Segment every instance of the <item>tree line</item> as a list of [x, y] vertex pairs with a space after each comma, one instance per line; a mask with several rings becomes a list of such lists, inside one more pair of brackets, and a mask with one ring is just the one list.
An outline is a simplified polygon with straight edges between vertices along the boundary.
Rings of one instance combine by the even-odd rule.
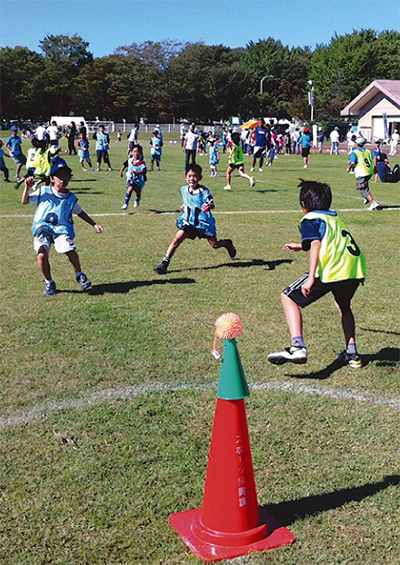
[[44, 120], [53, 115], [83, 115], [89, 119], [135, 122], [141, 119], [150, 122], [173, 122], [184, 118], [201, 123], [226, 120], [230, 116], [252, 117], [260, 115], [287, 118], [310, 119], [310, 109], [308, 103], [309, 81], [315, 81], [315, 118], [318, 122], [340, 119], [340, 110], [375, 79], [400, 79], [400, 33], [394, 30], [379, 32], [369, 29], [342, 36], [335, 35], [328, 44], [317, 45], [313, 51], [310, 47], [289, 47], [272, 38], [251, 42], [244, 48], [232, 49], [226, 46], [170, 41], [135, 43], [117, 48], [113, 54], [95, 59], [89, 50], [89, 43], [77, 35], [47, 35], [40, 43], [41, 54], [21, 46], [0, 48], [1, 88], [1, 119]]

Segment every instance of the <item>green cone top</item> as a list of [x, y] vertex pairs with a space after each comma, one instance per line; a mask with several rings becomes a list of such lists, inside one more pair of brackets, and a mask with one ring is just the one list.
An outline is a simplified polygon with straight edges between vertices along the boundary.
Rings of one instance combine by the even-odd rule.
[[225, 339], [223, 361], [221, 369], [217, 396], [221, 399], [228, 400], [237, 400], [242, 399], [250, 395], [250, 394], [240, 357], [236, 340], [234, 339]]

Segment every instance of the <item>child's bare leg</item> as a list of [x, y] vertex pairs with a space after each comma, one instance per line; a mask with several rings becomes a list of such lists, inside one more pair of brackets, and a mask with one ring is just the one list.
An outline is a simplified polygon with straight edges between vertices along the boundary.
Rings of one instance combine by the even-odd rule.
[[231, 181], [231, 175], [233, 168], [232, 170], [229, 166], [226, 173], [227, 181], [227, 185], [229, 185], [230, 187]]
[[76, 273], [80, 273], [81, 271], [81, 267], [78, 253], [74, 250], [70, 251], [69, 250], [66, 254], [68, 257]]
[[186, 233], [182, 230], [179, 230], [175, 236], [167, 250], [166, 257], [170, 259], [172, 258], [175, 252], [180, 245], [187, 237]]
[[41, 271], [44, 277], [47, 281], [51, 281], [51, 272], [48, 253], [43, 249], [45, 248], [40, 248], [37, 256], [38, 258], [38, 264]]
[[236, 256], [237, 252], [232, 240], [230, 239], [217, 240], [217, 238], [215, 237], [207, 237], [208, 241], [211, 246], [215, 249], [222, 248], [220, 247], [224, 247], [226, 248], [228, 252], [230, 257], [233, 258]]
[[355, 343], [355, 320], [350, 306], [346, 307], [340, 307], [338, 303], [335, 300], [335, 305], [338, 310], [341, 320], [346, 343], [346, 345], [349, 343]]
[[246, 178], [247, 180], [251, 180], [252, 177], [246, 173], [243, 171], [245, 170], [239, 169], [239, 174], [242, 178]]
[[294, 301], [289, 298], [286, 294], [282, 293], [281, 296], [281, 301], [284, 311], [288, 325], [290, 333], [292, 339], [299, 336], [303, 336], [302, 325], [302, 316], [300, 308]]

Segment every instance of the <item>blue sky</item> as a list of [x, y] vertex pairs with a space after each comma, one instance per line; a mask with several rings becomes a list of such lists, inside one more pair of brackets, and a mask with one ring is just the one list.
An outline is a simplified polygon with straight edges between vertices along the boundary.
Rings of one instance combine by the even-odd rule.
[[209, 45], [222, 44], [233, 48], [244, 47], [251, 41], [272, 37], [285, 45], [315, 48], [317, 44], [328, 43], [334, 34], [343, 35], [354, 30], [371, 29], [378, 31], [400, 28], [400, 1], [393, 0], [211, 0], [0, 0], [0, 45], [12, 47], [19, 45], [25, 46], [32, 50], [40, 51], [39, 42], [47, 35], [79, 35], [89, 43], [89, 50], [97, 58], [113, 53], [117, 47], [150, 40], [157, 41], [168, 39], [189, 42], [202, 41]]

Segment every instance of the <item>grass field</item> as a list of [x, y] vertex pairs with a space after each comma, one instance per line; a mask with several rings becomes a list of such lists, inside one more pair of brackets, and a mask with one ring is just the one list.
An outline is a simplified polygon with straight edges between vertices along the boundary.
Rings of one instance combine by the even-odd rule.
[[[152, 270], [160, 262], [176, 230], [175, 221], [181, 202], [179, 188], [184, 182], [184, 157], [179, 144], [165, 141], [161, 172], [149, 173], [140, 208], [122, 211], [126, 184], [117, 172], [126, 155], [126, 145], [112, 142], [110, 158], [115, 171], [81, 172], [77, 157], [65, 156], [75, 175], [70, 185], [85, 211], [106, 229], [99, 235], [78, 217], [75, 222], [76, 240], [83, 267], [94, 286], [82, 294], [67, 260], [52, 250], [51, 265], [59, 293], [52, 297], [42, 296], [44, 287], [32, 246], [31, 224], [34, 208], [20, 205], [22, 191], [1, 183], [1, 243], [0, 552], [0, 565], [195, 564], [200, 562], [168, 524], [168, 514], [201, 506], [220, 366], [211, 356], [215, 320], [224, 312], [235, 311], [245, 327], [237, 342], [251, 393], [246, 404], [258, 500], [297, 537], [294, 545], [231, 560], [233, 564], [306, 565], [393, 565], [400, 564], [400, 435], [399, 310], [398, 306], [400, 185], [371, 184], [371, 190], [383, 209], [369, 213], [355, 189], [355, 176], [346, 174], [347, 156], [311, 155], [309, 170], [303, 171], [300, 156], [283, 156], [263, 172], [255, 172], [256, 186], [251, 190], [247, 182], [234, 176], [232, 193], [224, 192], [226, 157], [222, 154], [219, 178], [210, 178], [207, 157], [197, 158], [204, 167], [204, 181], [214, 196], [219, 237], [233, 239], [239, 253], [232, 261], [224, 249], [212, 250], [205, 241], [183, 242], [164, 277]], [[308, 365], [274, 367], [266, 361], [267, 354], [291, 344], [279, 298], [281, 290], [307, 269], [308, 253], [286, 254], [282, 244], [299, 239], [298, 179], [305, 176], [331, 184], [334, 208], [338, 211], [367, 257], [368, 279], [354, 297], [358, 347], [365, 363], [359, 371], [341, 365], [335, 359], [344, 346], [339, 317], [329, 296], [304, 311], [305, 337], [309, 352]], [[141, 136], [149, 166], [148, 137]]]

